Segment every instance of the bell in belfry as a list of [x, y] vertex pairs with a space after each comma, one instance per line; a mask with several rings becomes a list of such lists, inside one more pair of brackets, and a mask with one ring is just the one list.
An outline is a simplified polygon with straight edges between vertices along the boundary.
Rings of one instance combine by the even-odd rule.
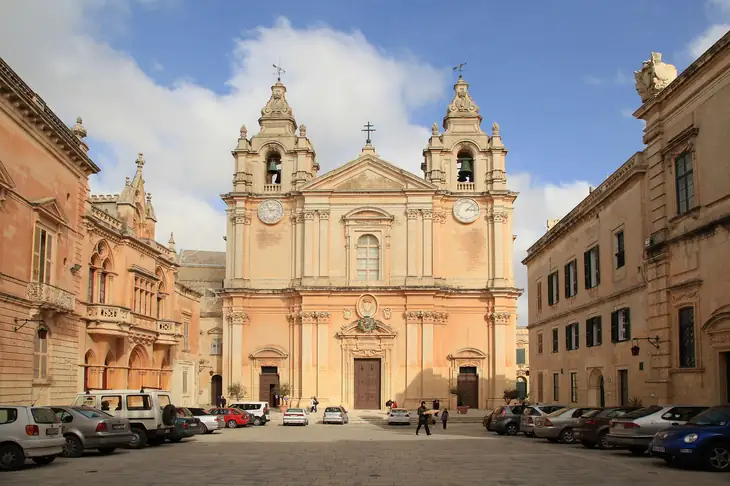
[[279, 170], [277, 166], [277, 160], [273, 158], [272, 158], [268, 160], [267, 171], [270, 174], [276, 174]]
[[473, 182], [473, 160], [469, 157], [459, 157], [457, 160], [459, 164], [458, 178], [458, 182]]

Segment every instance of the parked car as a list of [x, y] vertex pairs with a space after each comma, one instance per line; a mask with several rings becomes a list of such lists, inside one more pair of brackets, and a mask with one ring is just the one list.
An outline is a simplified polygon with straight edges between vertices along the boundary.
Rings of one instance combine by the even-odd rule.
[[246, 411], [252, 418], [253, 425], [266, 425], [271, 419], [268, 403], [263, 401], [248, 401], [244, 402], [239, 402], [231, 404], [230, 407], [240, 409]]
[[223, 416], [211, 414], [206, 410], [202, 408], [188, 408], [192, 414], [200, 420], [201, 424], [201, 434], [209, 434], [225, 426]]
[[115, 417], [103, 411], [88, 407], [60, 406], [50, 406], [63, 425], [63, 434], [65, 441], [63, 456], [68, 457], [81, 457], [86, 449], [96, 449], [102, 454], [112, 454], [117, 448], [126, 446], [134, 437], [130, 428], [130, 424], [127, 419]]
[[520, 425], [520, 431], [529, 437], [534, 437], [534, 418], [536, 417], [543, 416], [565, 407], [564, 405], [542, 405], [537, 404], [526, 407], [522, 415]]
[[0, 405], [0, 468], [15, 470], [21, 468], [27, 458], [40, 465], [48, 464], [54, 461], [57, 456], [62, 454], [65, 441], [62, 435], [62, 424], [51, 408], [41, 407], [6, 405]]
[[534, 421], [534, 435], [538, 438], [544, 438], [551, 442], [559, 442], [571, 444], [575, 441], [573, 431], [577, 428], [580, 419], [584, 414], [594, 410], [599, 410], [594, 407], [572, 407], [560, 409], [545, 416], [537, 417]]
[[402, 408], [392, 408], [388, 416], [387, 421], [388, 425], [409, 425], [411, 420], [409, 410]]
[[283, 426], [292, 425], [308, 425], [308, 415], [305, 409], [299, 408], [289, 408], [284, 412], [283, 417]]
[[647, 450], [651, 441], [656, 434], [674, 425], [681, 425], [710, 407], [704, 406], [678, 406], [674, 405], [664, 406], [657, 405], [643, 408], [626, 414], [611, 421], [610, 430], [607, 436], [607, 443], [611, 446], [621, 449], [628, 449], [633, 455], [643, 455]]
[[601, 449], [611, 448], [607, 441], [607, 437], [610, 421], [632, 411], [636, 410], [636, 407], [611, 407], [601, 410], [593, 410], [583, 415], [579, 420], [578, 425], [573, 434], [575, 440], [580, 442], [585, 448], [593, 448], [597, 446]]
[[127, 447], [135, 449], [141, 449], [146, 445], [157, 446], [163, 443], [174, 426], [177, 413], [176, 408], [171, 401], [171, 392], [162, 390], [141, 388], [140, 390], [89, 390], [84, 393], [77, 395], [72, 405], [76, 407], [84, 406], [99, 409], [115, 417], [127, 419], [130, 423], [130, 429], [134, 437]]
[[656, 434], [650, 443], [649, 451], [651, 455], [662, 458], [668, 463], [683, 466], [701, 466], [711, 471], [722, 472], [730, 472], [730, 405], [723, 405], [710, 408], [689, 419], [684, 425], [672, 426], [665, 430]]
[[250, 415], [244, 411], [236, 408], [216, 408], [209, 411], [212, 414], [217, 415], [222, 417], [226, 427], [231, 428], [244, 427], [250, 424]]
[[172, 442], [179, 442], [183, 439], [202, 433], [201, 420], [194, 416], [191, 411], [184, 407], [178, 407], [177, 410], [177, 418], [176, 416], [175, 426], [168, 436], [168, 439]]
[[323, 418], [323, 424], [333, 423], [337, 423], [343, 425], [349, 422], [349, 418], [347, 412], [343, 406], [335, 406], [333, 407], [326, 407], [324, 411]]
[[513, 405], [511, 406], [503, 406], [496, 408], [488, 421], [486, 427], [488, 431], [492, 431], [497, 433], [500, 435], [515, 435], [519, 432], [520, 428], [521, 417], [526, 406], [520, 405]]

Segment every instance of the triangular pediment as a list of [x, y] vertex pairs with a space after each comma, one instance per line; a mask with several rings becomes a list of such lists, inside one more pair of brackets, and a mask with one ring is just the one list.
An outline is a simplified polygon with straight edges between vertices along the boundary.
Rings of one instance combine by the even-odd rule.
[[222, 334], [223, 332], [222, 328], [220, 327], [215, 327], [206, 332], [208, 333], [206, 334]]
[[0, 160], [0, 188], [11, 189], [15, 187], [15, 184], [9, 172], [3, 164]]
[[52, 220], [61, 225], [66, 225], [68, 220], [65, 214], [57, 202], [56, 198], [48, 197], [39, 200], [33, 201], [31, 203], [35, 210], [39, 211], [44, 216]]
[[338, 168], [328, 172], [304, 185], [300, 191], [365, 192], [382, 191], [386, 192], [401, 191], [436, 191], [437, 187], [413, 174], [373, 155], [364, 155]]

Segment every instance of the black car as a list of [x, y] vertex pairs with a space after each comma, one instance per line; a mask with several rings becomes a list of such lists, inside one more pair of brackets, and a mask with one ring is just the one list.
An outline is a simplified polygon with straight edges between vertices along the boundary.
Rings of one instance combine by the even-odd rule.
[[611, 447], [607, 442], [606, 437], [610, 429], [610, 421], [627, 413], [636, 410], [636, 407], [610, 407], [602, 410], [593, 410], [583, 415], [578, 422], [578, 427], [574, 430], [573, 435], [575, 440], [580, 441], [583, 446], [587, 448], [593, 448], [597, 446], [601, 449], [606, 449]]

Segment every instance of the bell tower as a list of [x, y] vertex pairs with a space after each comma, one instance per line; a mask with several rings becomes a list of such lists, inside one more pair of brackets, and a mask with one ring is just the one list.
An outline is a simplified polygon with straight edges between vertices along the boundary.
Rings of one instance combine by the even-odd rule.
[[506, 150], [502, 142], [497, 123], [493, 124], [491, 137], [481, 130], [482, 117], [479, 113], [479, 108], [473, 100], [468, 90], [469, 84], [460, 76], [454, 87], [454, 95], [443, 120], [443, 132], [439, 133], [437, 122], [432, 125], [432, 136], [423, 152], [424, 160], [421, 166], [425, 179], [437, 185], [440, 189], [454, 193], [482, 193], [494, 190], [506, 190], [505, 163]]
[[261, 116], [258, 121], [260, 128], [259, 132], [249, 139], [247, 127], [243, 125], [240, 130], [240, 135], [237, 146], [232, 152], [235, 161], [234, 192], [241, 193], [251, 193], [259, 195], [280, 195], [294, 191], [317, 175], [319, 168], [315, 158], [315, 152], [311, 143], [307, 137], [306, 125], [299, 125], [298, 130], [295, 118], [286, 98], [286, 88], [279, 79], [271, 88], [271, 97], [261, 111]]

